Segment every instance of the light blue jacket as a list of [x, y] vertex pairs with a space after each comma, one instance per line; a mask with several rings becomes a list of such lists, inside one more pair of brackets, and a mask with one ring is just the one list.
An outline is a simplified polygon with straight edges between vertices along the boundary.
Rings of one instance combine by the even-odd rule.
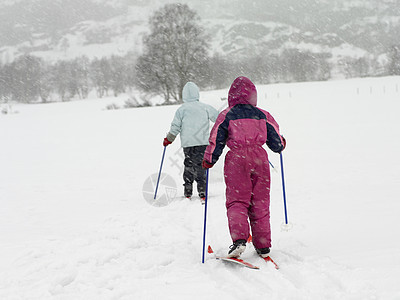
[[215, 122], [219, 112], [216, 109], [209, 105], [199, 102], [199, 89], [196, 84], [192, 82], [187, 82], [182, 91], [183, 104], [178, 109], [175, 114], [173, 121], [172, 121], [170, 130], [167, 136], [167, 139], [172, 142], [179, 133], [182, 147], [188, 147], [204, 145], [208, 145], [209, 133], [209, 121]]

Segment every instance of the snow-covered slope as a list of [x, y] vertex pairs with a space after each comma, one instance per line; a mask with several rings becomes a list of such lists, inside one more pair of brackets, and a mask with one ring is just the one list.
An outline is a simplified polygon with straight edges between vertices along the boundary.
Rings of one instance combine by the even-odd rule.
[[[335, 61], [344, 57], [357, 58], [361, 56], [377, 56], [388, 52], [388, 48], [400, 43], [398, 35], [400, 24], [399, 16], [400, 8], [395, 1], [365, 0], [367, 1], [349, 0], [322, 1], [318, 0], [301, 1], [293, 0], [259, 0], [249, 3], [237, 0], [221, 0], [217, 1], [205, 0], [184, 0], [202, 19], [202, 23], [211, 37], [212, 51], [222, 54], [247, 55], [267, 55], [293, 47], [312, 52], [332, 54]], [[39, 0], [19, 0], [0, 3], [0, 63], [9, 63], [17, 56], [28, 53], [42, 57], [47, 60], [69, 59], [85, 55], [91, 58], [114, 55], [124, 55], [128, 52], [142, 53], [142, 36], [148, 32], [148, 20], [153, 11], [168, 3], [177, 2], [173, 0], [130, 1], [126, 0], [75, 0], [65, 1]]]
[[[294, 226], [288, 233], [279, 229], [284, 219], [280, 172], [272, 172], [272, 197], [271, 210], [273, 237], [272, 256], [280, 266], [280, 271], [260, 260], [250, 245], [242, 257], [260, 266], [260, 270], [252, 270], [222, 263], [207, 255], [205, 264], [201, 263], [204, 208], [197, 199], [183, 201], [181, 181], [182, 152], [177, 142], [167, 147], [163, 170], [176, 184], [175, 197], [169, 205], [158, 207], [146, 201], [146, 180], [159, 170], [163, 148], [162, 142], [177, 107], [171, 106], [105, 111], [107, 105], [124, 99], [107, 99], [36, 105], [17, 105], [13, 107], [15, 114], [0, 115], [0, 299], [253, 299], [257, 298], [280, 299], [399, 299], [400, 258], [399, 183], [398, 174], [400, 167], [399, 77], [313, 83], [258, 86], [259, 106], [270, 111], [278, 121], [288, 142], [284, 155], [289, 220]], [[210, 178], [207, 223], [207, 244], [211, 244], [217, 253], [226, 253], [230, 244], [224, 205], [223, 158], [210, 171]], [[227, 94], [227, 90], [201, 92], [201, 100], [221, 110], [227, 104], [219, 99]], [[279, 169], [279, 156], [270, 152], [270, 161]], [[159, 192], [160, 197], [172, 192], [163, 185]]]

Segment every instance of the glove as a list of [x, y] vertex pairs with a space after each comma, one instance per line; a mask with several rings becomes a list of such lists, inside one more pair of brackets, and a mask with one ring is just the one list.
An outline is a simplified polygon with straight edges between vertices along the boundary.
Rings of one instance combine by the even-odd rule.
[[202, 166], [204, 169], [208, 169], [213, 167], [213, 164], [210, 163], [205, 160], [202, 161]]
[[285, 149], [286, 145], [286, 141], [284, 137], [282, 135], [281, 137], [283, 141], [283, 146], [282, 151]]
[[164, 137], [163, 144], [164, 147], [172, 143], [173, 142], [169, 141], [166, 137], [165, 139]]

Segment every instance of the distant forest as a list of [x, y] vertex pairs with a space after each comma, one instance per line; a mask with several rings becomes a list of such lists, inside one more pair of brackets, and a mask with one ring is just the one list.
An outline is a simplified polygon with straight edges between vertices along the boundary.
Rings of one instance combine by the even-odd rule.
[[[98, 97], [117, 96], [137, 87], [136, 60], [133, 56], [129, 54], [123, 57], [117, 56], [91, 60], [86, 57], [82, 57], [69, 61], [61, 61], [52, 65], [37, 57], [28, 55], [20, 57], [12, 63], [0, 67], [0, 96], [1, 102], [43, 103], [57, 101], [68, 101], [72, 99], [86, 99], [91, 91], [95, 90]], [[201, 78], [195, 79], [203, 89], [217, 89], [226, 88], [238, 74], [244, 74], [258, 84], [264, 84], [284, 82], [319, 81], [330, 80], [333, 67], [339, 69], [346, 78], [373, 76], [400, 75], [400, 47], [393, 47], [390, 53], [391, 58], [385, 67], [376, 69], [374, 61], [368, 61], [364, 58], [343, 61], [337, 66], [330, 65], [328, 56], [288, 49], [280, 56], [257, 57], [245, 59], [239, 61], [226, 57], [214, 56], [209, 58], [208, 63]]]

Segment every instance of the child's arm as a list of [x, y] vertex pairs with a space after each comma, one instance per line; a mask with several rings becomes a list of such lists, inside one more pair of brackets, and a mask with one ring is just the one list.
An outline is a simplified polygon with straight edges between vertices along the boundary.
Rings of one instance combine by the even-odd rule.
[[284, 139], [281, 135], [279, 131], [279, 126], [272, 116], [268, 113], [267, 114], [267, 139], [266, 143], [269, 148], [274, 152], [280, 153], [284, 149], [286, 144]]
[[175, 138], [181, 131], [182, 123], [181, 111], [182, 110], [178, 109], [175, 114], [174, 118], [171, 124], [170, 130], [168, 134], [167, 138], [172, 142]]
[[209, 118], [212, 122], [216, 122], [216, 120], [218, 116], [218, 112], [214, 107], [210, 106], [206, 107], [208, 108], [208, 112]]
[[228, 122], [226, 119], [226, 115], [229, 110], [229, 108], [220, 113], [217, 118], [215, 123], [211, 131], [209, 139], [209, 144], [206, 149], [204, 156], [205, 161], [212, 165], [216, 163], [222, 153], [225, 146], [228, 135]]
[[174, 118], [171, 124], [170, 130], [167, 134], [166, 138], [164, 138], [163, 145], [166, 146], [170, 144], [174, 141], [176, 137], [181, 131], [182, 122], [181, 113], [179, 109], [175, 112], [175, 114]]

